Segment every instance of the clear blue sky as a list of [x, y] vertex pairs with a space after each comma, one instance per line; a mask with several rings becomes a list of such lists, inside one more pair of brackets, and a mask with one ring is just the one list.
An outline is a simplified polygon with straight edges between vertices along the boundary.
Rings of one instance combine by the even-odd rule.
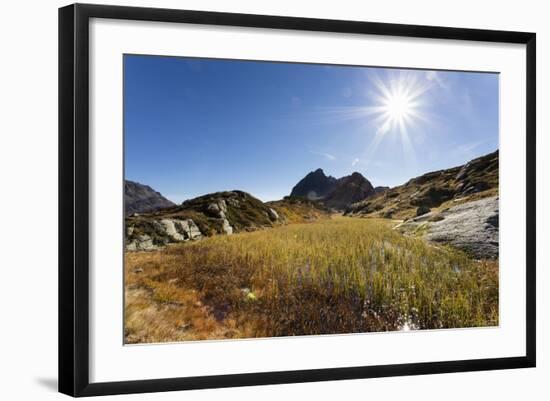
[[498, 134], [499, 74], [390, 69], [301, 64], [126, 55], [124, 64], [125, 178], [149, 185], [174, 202], [221, 190], [242, 189], [265, 201], [279, 199], [290, 193], [292, 187], [309, 172], [320, 167], [329, 175], [340, 177], [358, 171], [376, 185], [395, 186], [423, 173], [462, 164], [473, 158], [497, 150], [499, 141]]

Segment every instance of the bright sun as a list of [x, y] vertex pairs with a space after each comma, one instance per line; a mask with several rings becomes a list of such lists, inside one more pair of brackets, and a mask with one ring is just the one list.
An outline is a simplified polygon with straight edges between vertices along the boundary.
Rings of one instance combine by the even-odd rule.
[[391, 80], [387, 83], [380, 81], [375, 81], [375, 85], [379, 93], [374, 97], [378, 104], [370, 109], [371, 113], [378, 114], [378, 119], [382, 122], [381, 127], [382, 133], [396, 129], [400, 131], [402, 135], [406, 133], [408, 128], [420, 115], [418, 108], [420, 102], [419, 97], [423, 90], [418, 85], [416, 81], [408, 78], [406, 74]]
[[430, 123], [430, 115], [426, 113], [426, 92], [434, 86], [434, 82], [424, 72], [402, 70], [398, 71], [393, 70], [382, 77], [372, 72], [369, 77], [368, 94], [370, 101], [368, 106], [335, 108], [330, 112], [339, 120], [363, 119], [368, 121], [368, 135], [372, 135], [371, 126], [376, 129], [363, 158], [369, 161], [375, 153], [379, 144], [386, 138], [397, 139], [401, 142], [404, 154], [409, 160], [414, 160], [415, 154], [413, 146], [412, 135], [419, 132], [416, 127], [419, 122]]
[[408, 118], [413, 112], [414, 105], [410, 98], [406, 94], [402, 93], [391, 94], [383, 103], [383, 106], [386, 110], [387, 115], [390, 119], [399, 121], [399, 120]]
[[430, 84], [419, 79], [419, 74], [405, 71], [401, 71], [397, 74], [392, 74], [383, 80], [374, 75], [371, 79], [375, 91], [371, 94], [372, 105], [364, 108], [363, 112], [374, 117], [373, 121], [378, 128], [369, 147], [369, 152], [374, 153], [379, 143], [389, 134], [398, 134], [404, 152], [407, 157], [414, 158], [414, 151], [411, 139], [412, 127], [421, 120], [427, 123], [427, 118], [422, 111], [424, 93], [430, 89]]

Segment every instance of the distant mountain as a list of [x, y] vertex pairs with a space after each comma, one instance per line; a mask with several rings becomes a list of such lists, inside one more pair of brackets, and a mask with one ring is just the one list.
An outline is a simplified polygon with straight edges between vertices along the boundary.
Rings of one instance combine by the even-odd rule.
[[323, 199], [323, 203], [328, 207], [340, 210], [345, 210], [349, 205], [363, 200], [375, 194], [375, 189], [369, 181], [358, 172], [355, 172], [348, 176], [343, 177], [337, 180], [337, 184], [333, 191]]
[[464, 165], [428, 173], [410, 180], [404, 184], [381, 192], [362, 201], [352, 204], [347, 210], [346, 215], [368, 215], [403, 219], [425, 214], [433, 210], [449, 207], [461, 203], [498, 195], [499, 171], [499, 155], [498, 150], [494, 152], [472, 160]]
[[124, 192], [125, 210], [126, 214], [150, 212], [161, 209], [170, 207], [175, 205], [174, 203], [165, 198], [158, 192], [154, 190], [150, 187], [133, 181], [125, 180]]
[[370, 182], [358, 172], [354, 172], [352, 175], [343, 177], [339, 179], [326, 175], [321, 168], [309, 173], [293, 187], [290, 197], [301, 197], [313, 200], [319, 200], [328, 207], [341, 210], [345, 210], [351, 204], [365, 199], [370, 196], [374, 195], [377, 191], [381, 192], [387, 189], [387, 187], [377, 187], [378, 190], [374, 188]]
[[337, 179], [331, 176], [326, 176], [323, 170], [321, 168], [309, 173], [293, 187], [290, 196], [293, 197], [301, 197], [313, 200], [321, 199], [329, 195], [336, 187], [338, 183]]

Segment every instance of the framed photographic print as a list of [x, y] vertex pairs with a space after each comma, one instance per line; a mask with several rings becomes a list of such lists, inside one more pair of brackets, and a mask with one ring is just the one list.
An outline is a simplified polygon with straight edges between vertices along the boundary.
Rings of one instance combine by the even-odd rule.
[[65, 394], [81, 396], [533, 367], [535, 360], [535, 34], [531, 33], [223, 13], [77, 4], [59, 9], [59, 390]]

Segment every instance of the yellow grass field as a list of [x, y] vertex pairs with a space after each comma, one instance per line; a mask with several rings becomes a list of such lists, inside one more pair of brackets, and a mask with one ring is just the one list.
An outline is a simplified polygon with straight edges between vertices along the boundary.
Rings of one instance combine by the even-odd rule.
[[447, 247], [436, 247], [419, 238], [407, 237], [392, 229], [395, 222], [381, 219], [334, 216], [328, 219], [227, 236], [219, 235], [195, 242], [172, 245], [155, 252], [127, 252], [125, 258], [125, 343], [134, 343], [348, 333], [399, 330], [477, 327], [498, 325], [498, 261], [475, 261], [463, 253]]

